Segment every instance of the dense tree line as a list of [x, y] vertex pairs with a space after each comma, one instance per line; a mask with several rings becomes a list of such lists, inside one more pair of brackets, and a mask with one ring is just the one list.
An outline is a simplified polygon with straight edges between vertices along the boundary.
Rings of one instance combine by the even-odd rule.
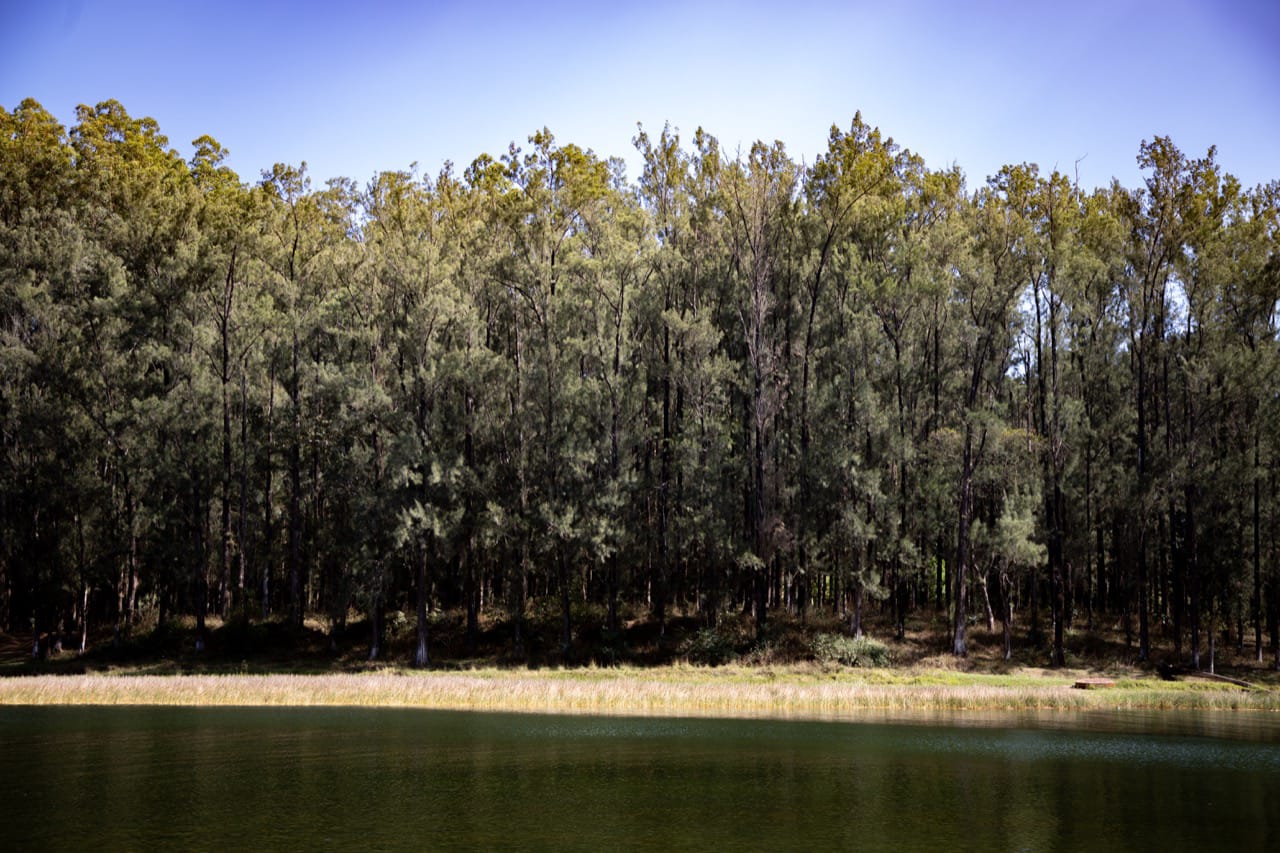
[[76, 639], [106, 625], [125, 635], [143, 616], [195, 615], [200, 643], [207, 615], [284, 619], [297, 627], [312, 612], [341, 628], [351, 612], [369, 614], [375, 656], [389, 610], [417, 612], [417, 663], [428, 662], [428, 612], [461, 609], [473, 644], [483, 615], [507, 621], [518, 652], [529, 608], [554, 601], [567, 650], [580, 601], [600, 607], [616, 631], [620, 605], [644, 608], [661, 628], [673, 614], [751, 613], [762, 636], [773, 612], [839, 611], [855, 634], [872, 606], [900, 633], [911, 619], [947, 613], [957, 655], [975, 618], [1039, 637], [1061, 662], [1065, 630], [1109, 621], [1145, 660], [1157, 642], [1197, 667], [1223, 632], [1280, 662], [1280, 397], [1277, 393], [1280, 183], [1245, 189], [1208, 154], [1192, 160], [1163, 137], [1140, 146], [1146, 185], [1085, 191], [1064, 175], [1016, 164], [970, 189], [958, 168], [936, 171], [856, 116], [810, 166], [763, 142], [732, 156], [700, 129], [688, 147], [673, 129], [636, 135], [643, 173], [628, 182], [620, 164], [538, 131], [521, 147], [428, 177], [404, 170], [313, 186], [304, 167], [277, 165], [249, 184], [225, 166], [226, 151], [207, 135], [184, 162], [150, 118], [134, 119], [114, 100], [80, 109], [69, 131], [31, 99], [0, 115], [0, 629]]

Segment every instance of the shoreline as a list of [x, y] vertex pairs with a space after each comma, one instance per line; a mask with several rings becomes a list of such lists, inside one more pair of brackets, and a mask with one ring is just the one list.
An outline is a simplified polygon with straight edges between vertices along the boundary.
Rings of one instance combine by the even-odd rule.
[[1205, 682], [1163, 682], [1152, 679], [1120, 679], [1114, 687], [1101, 690], [1073, 689], [1074, 674], [1055, 672], [1049, 675], [973, 675], [942, 671], [841, 670], [668, 667], [651, 669], [508, 670], [430, 671], [386, 669], [357, 673], [305, 674], [150, 674], [26, 675], [0, 679], [0, 705], [138, 705], [208, 707], [374, 707], [568, 714], [836, 719], [855, 715], [930, 712], [1244, 711], [1280, 713], [1280, 691], [1241, 688]]

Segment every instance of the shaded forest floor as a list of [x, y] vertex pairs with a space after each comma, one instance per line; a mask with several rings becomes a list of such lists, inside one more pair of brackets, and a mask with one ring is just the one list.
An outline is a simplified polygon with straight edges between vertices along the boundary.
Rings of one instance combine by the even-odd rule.
[[[619, 633], [607, 631], [602, 613], [587, 611], [575, 616], [573, 642], [567, 654], [560, 651], [558, 614], [534, 610], [523, 623], [521, 649], [516, 648], [510, 622], [482, 619], [473, 645], [468, 640], [464, 612], [432, 613], [429, 628], [431, 668], [438, 670], [522, 669], [731, 665], [746, 670], [847, 668], [850, 659], [833, 657], [822, 639], [847, 632], [847, 623], [832, 614], [810, 612], [804, 619], [784, 613], [773, 613], [764, 641], [758, 640], [752, 618], [725, 614], [713, 630], [692, 614], [670, 617], [662, 633], [655, 622], [632, 618]], [[362, 617], [335, 631], [320, 619], [309, 618], [299, 632], [279, 620], [209, 619], [205, 649], [197, 653], [194, 621], [190, 618], [157, 626], [138, 626], [117, 644], [109, 630], [93, 634], [86, 653], [64, 650], [32, 658], [32, 636], [0, 634], [0, 676], [47, 674], [313, 674], [356, 673], [408, 666], [412, 660], [416, 629], [411, 617], [395, 611], [387, 616], [384, 645], [378, 659], [369, 661], [370, 623]], [[1172, 641], [1153, 625], [1151, 659], [1140, 663], [1118, 624], [1096, 624], [1092, 631], [1079, 624], [1066, 634], [1067, 666], [1057, 670], [1050, 666], [1048, 638], [1032, 643], [1024, 625], [1015, 629], [1012, 657], [1004, 660], [1002, 633], [979, 622], [968, 631], [969, 654], [961, 659], [949, 654], [950, 632], [943, 614], [909, 618], [904, 636], [895, 640], [891, 626], [872, 615], [863, 626], [873, 641], [863, 649], [881, 650], [885, 656], [863, 657], [856, 662], [891, 677], [999, 676], [1010, 682], [1047, 677], [1101, 676], [1116, 679], [1156, 679], [1172, 665], [1179, 679], [1202, 680], [1187, 668], [1188, 644], [1184, 639], [1182, 660], [1175, 657]], [[1264, 662], [1257, 663], [1252, 643], [1220, 635], [1216, 643], [1215, 672], [1262, 687], [1280, 689], [1272, 651], [1264, 647]], [[64, 647], [72, 649], [79, 638], [67, 637]], [[1208, 669], [1207, 638], [1201, 664]]]

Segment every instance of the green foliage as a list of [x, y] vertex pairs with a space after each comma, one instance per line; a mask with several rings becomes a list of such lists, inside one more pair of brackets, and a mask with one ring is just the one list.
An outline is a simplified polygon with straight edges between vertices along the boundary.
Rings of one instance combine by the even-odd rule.
[[702, 628], [687, 638], [680, 646], [679, 653], [692, 663], [714, 666], [718, 666], [732, 662], [738, 658], [735, 637], [715, 628]]
[[823, 664], [856, 667], [882, 667], [891, 664], [890, 651], [885, 644], [868, 636], [853, 637], [841, 634], [822, 633], [813, 637], [810, 643], [810, 650], [815, 660]]
[[[295, 633], [312, 605], [339, 630], [352, 606], [375, 613], [466, 612], [468, 643], [496, 616], [516, 644], [601, 640], [599, 659], [616, 659], [628, 621], [656, 623], [735, 608], [755, 622], [759, 662], [793, 654], [767, 622], [775, 609], [885, 618], [901, 633], [911, 615], [966, 601], [954, 624], [961, 640], [976, 599], [1061, 626], [1090, 612], [1157, 620], [1195, 643], [1213, 622], [1280, 625], [1280, 576], [1272, 529], [1278, 509], [1277, 303], [1280, 299], [1280, 188], [1242, 188], [1214, 159], [1187, 157], [1164, 137], [1141, 145], [1144, 186], [1084, 192], [1060, 173], [1011, 164], [970, 192], [958, 167], [935, 171], [857, 114], [810, 166], [763, 142], [732, 156], [700, 128], [686, 147], [674, 128], [635, 136], [643, 171], [629, 183], [619, 163], [539, 130], [521, 147], [424, 177], [415, 168], [314, 186], [305, 165], [277, 164], [250, 184], [228, 169], [222, 145], [202, 135], [185, 163], [150, 118], [134, 118], [115, 100], [81, 108], [69, 129], [29, 99], [0, 118], [0, 630], [91, 624], [125, 643], [149, 609], [168, 618], [288, 613]], [[690, 640], [690, 660], [726, 661], [737, 643], [715, 631]], [[384, 634], [410, 631], [390, 616]]]

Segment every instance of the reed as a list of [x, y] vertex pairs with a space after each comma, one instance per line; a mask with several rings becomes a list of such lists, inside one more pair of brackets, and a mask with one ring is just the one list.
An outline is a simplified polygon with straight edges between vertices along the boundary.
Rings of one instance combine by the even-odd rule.
[[1115, 688], [1102, 691], [1074, 690], [1069, 674], [973, 674], [942, 671], [826, 670], [810, 667], [778, 669], [674, 667], [652, 669], [504, 670], [496, 669], [450, 672], [386, 669], [361, 673], [240, 675], [167, 675], [103, 674], [0, 678], [0, 704], [49, 705], [323, 706], [367, 706], [560, 713], [835, 718], [868, 712], [969, 711], [1082, 711], [1118, 709], [1280, 711], [1280, 690], [1248, 690], [1208, 683], [1167, 683], [1145, 678], [1120, 680]]

